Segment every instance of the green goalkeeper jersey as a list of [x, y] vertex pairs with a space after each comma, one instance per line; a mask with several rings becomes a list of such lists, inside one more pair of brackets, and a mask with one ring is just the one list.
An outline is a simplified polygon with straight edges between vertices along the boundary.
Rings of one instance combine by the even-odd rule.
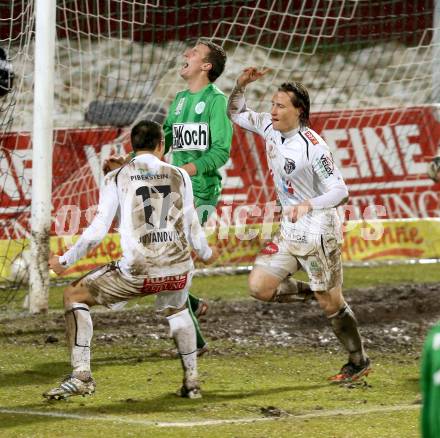
[[170, 107], [169, 112], [164, 124], [165, 142], [165, 152], [172, 148], [172, 164], [179, 166], [191, 162], [197, 167], [197, 174], [191, 177], [196, 207], [203, 205], [216, 205], [221, 192], [221, 176], [218, 170], [229, 160], [232, 137], [232, 125], [227, 116], [227, 97], [212, 83], [196, 93], [192, 93], [187, 90], [178, 93]]
[[430, 330], [425, 341], [422, 358], [421, 379], [421, 385], [423, 402], [422, 415], [422, 434], [423, 438], [440, 438], [440, 322]]

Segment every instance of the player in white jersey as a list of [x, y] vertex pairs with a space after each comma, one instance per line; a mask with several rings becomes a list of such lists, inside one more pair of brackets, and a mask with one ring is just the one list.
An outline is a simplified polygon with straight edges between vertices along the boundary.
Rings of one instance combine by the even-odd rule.
[[209, 247], [193, 206], [193, 197], [191, 181], [186, 171], [161, 161], [164, 149], [164, 140], [161, 125], [151, 121], [141, 121], [131, 131], [131, 141], [135, 157], [130, 162], [106, 175], [100, 191], [98, 211], [94, 219], [74, 246], [61, 256], [51, 256], [49, 265], [57, 274], [61, 274], [100, 242], [109, 230], [119, 207], [120, 217], [119, 229], [122, 251], [122, 259], [92, 271], [65, 289], [64, 302], [67, 337], [71, 352], [72, 374], [57, 387], [42, 394], [49, 399], [61, 399], [76, 395], [93, 394], [95, 386], [90, 367], [90, 348], [93, 329], [89, 308], [98, 304], [110, 307], [115, 304], [140, 296], [156, 294], [156, 310], [165, 312], [170, 326], [170, 331], [179, 352], [184, 371], [183, 385], [180, 391], [181, 396], [192, 398], [201, 397], [197, 374], [197, 354], [195, 329], [186, 304], [194, 266], [191, 254], [191, 246], [200, 258], [209, 264], [219, 253]]
[[310, 102], [307, 90], [298, 82], [282, 84], [273, 96], [271, 113], [257, 113], [247, 108], [244, 96], [245, 86], [263, 76], [267, 73], [252, 67], [244, 70], [240, 76], [228, 102], [228, 111], [233, 122], [246, 129], [261, 135], [265, 141], [267, 158], [282, 209], [281, 229], [272, 242], [265, 247], [257, 258], [249, 279], [250, 292], [253, 297], [265, 301], [290, 302], [305, 285], [289, 277], [300, 269], [304, 269], [308, 274], [311, 289], [320, 306], [330, 321], [336, 336], [349, 354], [349, 359], [338, 374], [329, 379], [335, 382], [354, 381], [370, 371], [370, 361], [365, 352], [354, 314], [343, 298], [342, 289], [342, 269], [340, 245], [342, 241], [341, 225], [335, 208], [348, 200], [348, 190], [325, 142], [316, 132], [309, 128], [309, 118]]

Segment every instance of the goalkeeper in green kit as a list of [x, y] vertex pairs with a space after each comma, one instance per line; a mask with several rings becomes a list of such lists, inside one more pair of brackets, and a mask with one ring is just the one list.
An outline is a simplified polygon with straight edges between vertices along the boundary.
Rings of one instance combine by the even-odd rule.
[[[210, 211], [214, 210], [219, 200], [221, 189], [221, 177], [218, 170], [229, 160], [233, 129], [226, 112], [227, 104], [227, 98], [213, 83], [223, 72], [226, 61], [226, 55], [223, 48], [205, 39], [200, 39], [194, 47], [186, 50], [184, 54], [184, 62], [180, 70], [180, 75], [187, 83], [187, 89], [178, 93], [171, 105], [163, 127], [165, 135], [165, 152], [172, 151], [172, 164], [184, 168], [190, 175], [193, 187], [195, 206], [198, 210], [202, 225], [207, 221]], [[196, 317], [206, 312], [207, 304], [190, 294], [188, 305], [196, 326], [198, 351], [201, 355], [207, 348], [199, 327]]]
[[[185, 169], [191, 177], [193, 188], [195, 206], [198, 210], [202, 226], [207, 220], [210, 212], [214, 211], [221, 195], [221, 177], [218, 169], [227, 163], [229, 158], [233, 132], [231, 123], [226, 112], [228, 98], [213, 83], [223, 72], [226, 61], [226, 55], [223, 48], [205, 39], [200, 39], [193, 48], [187, 49], [184, 53], [184, 62], [179, 73], [186, 82], [188, 88], [178, 93], [171, 105], [163, 126], [165, 137], [165, 153], [172, 151], [172, 164]], [[197, 317], [206, 313], [207, 304], [189, 293], [188, 306], [196, 328], [198, 354], [200, 355], [207, 351], [207, 346], [199, 328]], [[129, 155], [125, 158], [119, 157], [112, 157], [104, 163], [104, 173], [112, 170], [130, 159]]]
[[422, 400], [423, 404], [421, 420], [422, 422], [422, 438], [436, 438], [440, 437], [440, 322], [438, 322], [429, 332], [425, 341], [422, 359], [421, 378]]

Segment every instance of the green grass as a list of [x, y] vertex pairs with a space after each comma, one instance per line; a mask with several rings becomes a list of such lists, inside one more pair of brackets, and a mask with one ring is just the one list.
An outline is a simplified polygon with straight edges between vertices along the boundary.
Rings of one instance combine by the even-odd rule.
[[[233, 347], [228, 355], [208, 357], [200, 361], [200, 371], [204, 392], [204, 399], [194, 401], [178, 399], [172, 392], [179, 386], [181, 377], [178, 361], [172, 358], [161, 358], [159, 354], [164, 345], [155, 342], [147, 352], [132, 346], [97, 346], [94, 353], [94, 374], [99, 386], [94, 397], [72, 399], [67, 402], [48, 403], [41, 400], [41, 393], [56, 383], [58, 378], [69, 371], [64, 349], [57, 345], [33, 346], [18, 350], [15, 346], [3, 346], [1, 354], [2, 362], [0, 406], [9, 408], [89, 416], [109, 416], [131, 420], [174, 422], [252, 418], [263, 418], [261, 408], [275, 406], [284, 412], [280, 420], [242, 425], [222, 425], [188, 428], [168, 428], [131, 424], [116, 424], [100, 421], [84, 421], [27, 415], [1, 415], [1, 436], [34, 436], [32, 432], [38, 431], [39, 436], [78, 436], [86, 433], [90, 436], [144, 436], [149, 431], [156, 436], [172, 437], [191, 436], [223, 437], [227, 436], [370, 437], [416, 437], [417, 433], [418, 411], [412, 410], [388, 413], [354, 414], [369, 409], [412, 404], [417, 396], [417, 362], [413, 360], [403, 361], [392, 354], [385, 358], [372, 355], [376, 370], [368, 380], [369, 385], [350, 388], [329, 385], [325, 379], [339, 367], [342, 357], [324, 357], [317, 351], [282, 349], [264, 351]], [[308, 413], [324, 413], [331, 410], [351, 410], [352, 415], [302, 419], [293, 417]], [[398, 358], [400, 362], [398, 369], [394, 365]], [[396, 422], [396, 416], [402, 417], [402, 421]], [[296, 434], [288, 435], [294, 429]]]
[[[219, 353], [200, 359], [200, 369], [204, 399], [191, 401], [178, 398], [173, 394], [181, 382], [180, 362], [168, 354], [173, 344], [168, 340], [153, 340], [139, 344], [118, 340], [112, 343], [99, 342], [99, 336], [105, 333], [105, 327], [96, 329], [92, 364], [98, 387], [94, 397], [73, 399], [66, 402], [48, 403], [43, 401], [41, 393], [59, 382], [59, 378], [70, 371], [64, 341], [45, 345], [38, 336], [38, 327], [46, 322], [44, 316], [37, 316], [29, 324], [35, 331], [27, 331], [28, 319], [14, 321], [15, 328], [23, 324], [23, 333], [3, 325], [0, 313], [0, 409], [24, 409], [27, 415], [0, 413], [0, 437], [126, 437], [223, 437], [392, 438], [418, 437], [419, 409], [413, 405], [418, 396], [418, 360], [414, 353], [384, 354], [370, 350], [375, 369], [368, 379], [368, 384], [351, 388], [329, 385], [325, 377], [334, 374], [344, 360], [344, 356], [317, 349], [265, 348], [238, 345], [226, 339], [210, 342], [212, 348]], [[368, 267], [345, 269], [345, 286], [349, 288], [408, 282], [440, 282], [438, 265]], [[192, 292], [213, 300], [248, 300], [246, 276], [195, 278]], [[160, 427], [146, 422], [179, 422], [233, 419], [264, 419], [247, 424], [223, 424], [188, 427]], [[55, 311], [46, 318], [61, 318], [62, 288], [53, 288], [50, 295], [50, 306]], [[282, 412], [281, 418], [267, 420], [260, 409], [274, 406]], [[52, 414], [78, 415], [82, 418], [66, 418], [32, 415], [36, 411]], [[111, 421], [86, 419], [86, 417], [105, 417]], [[149, 300], [141, 300], [133, 305], [148, 304]], [[410, 406], [396, 411], [389, 410], [400, 406]], [[15, 335], [1, 336], [3, 330]], [[340, 409], [345, 415], [335, 415]]]

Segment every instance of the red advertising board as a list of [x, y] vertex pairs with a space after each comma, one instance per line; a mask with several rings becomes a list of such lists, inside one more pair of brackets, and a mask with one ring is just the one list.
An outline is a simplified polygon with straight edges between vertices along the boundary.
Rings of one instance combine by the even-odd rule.
[[[83, 212], [82, 223], [86, 224], [85, 211], [97, 203], [99, 182], [102, 175], [100, 170], [103, 160], [113, 153], [120, 153], [126, 151], [127, 143], [122, 130], [109, 128], [108, 129], [66, 130], [57, 130], [54, 135], [53, 164], [53, 183], [52, 187], [53, 217], [64, 206], [75, 206]], [[32, 167], [32, 146], [29, 132], [24, 134], [9, 133], [0, 138], [0, 160], [1, 166], [0, 183], [0, 240], [11, 238], [18, 239], [29, 236], [29, 228], [28, 224], [30, 212]], [[51, 231], [55, 232], [55, 222]]]
[[[341, 170], [350, 191], [350, 199], [349, 204], [352, 208], [350, 219], [364, 219], [365, 209], [372, 205], [382, 206], [385, 213], [382, 217], [390, 219], [405, 218], [439, 217], [439, 201], [440, 185], [435, 185], [426, 175], [427, 162], [435, 155], [440, 147], [440, 123], [436, 116], [436, 108], [428, 107], [414, 107], [403, 109], [379, 109], [318, 113], [312, 118], [312, 128], [322, 135], [331, 149], [335, 162]], [[233, 162], [227, 171], [222, 198], [226, 202], [232, 199], [234, 203], [264, 203], [276, 197], [264, 155], [264, 143], [258, 135], [247, 133], [236, 127], [231, 157]]]
[[414, 107], [403, 109], [384, 109], [349, 111], [338, 113], [319, 113], [314, 121], [314, 127], [326, 140], [350, 190], [350, 204], [363, 212], [368, 205], [382, 205], [386, 211], [386, 218], [418, 218], [439, 216], [439, 185], [435, 185], [426, 175], [427, 163], [440, 149], [440, 109], [428, 107]]
[[[440, 124], [436, 117], [435, 108], [427, 107], [401, 109], [389, 109], [318, 113], [312, 120], [313, 128], [322, 135], [327, 142], [350, 190], [350, 204], [357, 214], [351, 219], [360, 219], [366, 207], [374, 204], [385, 207], [385, 219], [399, 218], [438, 217], [440, 185], [435, 185], [426, 177], [426, 164], [437, 151], [440, 141]], [[120, 153], [128, 150], [127, 132], [115, 129], [60, 130], [55, 133], [53, 168], [53, 218], [63, 209], [63, 214], [69, 216], [72, 212], [69, 206], [81, 210], [80, 223], [81, 227], [85, 226], [93, 215], [93, 207], [97, 202], [103, 160], [113, 153]], [[29, 232], [28, 222], [29, 218], [32, 149], [29, 135], [11, 133], [0, 138], [1, 153], [0, 194], [0, 239], [27, 237]], [[241, 205], [258, 206], [263, 209], [268, 202], [276, 200], [271, 176], [267, 167], [263, 141], [260, 137], [235, 127], [231, 156], [231, 160], [222, 170], [224, 178], [222, 200], [219, 208], [230, 205], [233, 210]], [[263, 215], [255, 215], [254, 219], [247, 222], [262, 222]]]

